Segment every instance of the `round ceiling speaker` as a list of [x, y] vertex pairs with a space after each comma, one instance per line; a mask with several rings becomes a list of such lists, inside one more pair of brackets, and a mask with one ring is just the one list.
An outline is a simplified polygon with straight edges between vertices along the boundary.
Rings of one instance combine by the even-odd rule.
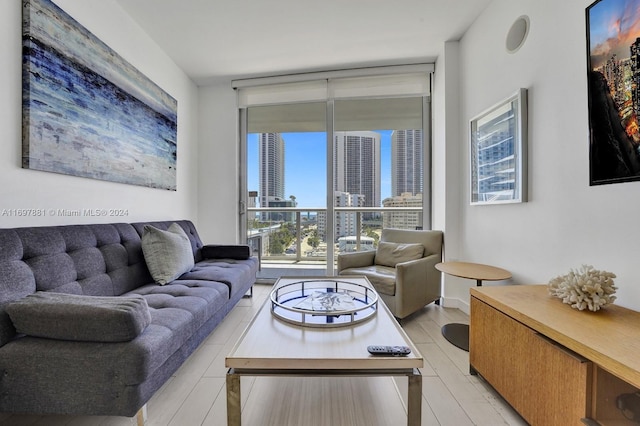
[[506, 50], [510, 53], [514, 53], [519, 50], [524, 43], [527, 37], [529, 30], [530, 22], [528, 16], [524, 15], [517, 18], [512, 25], [507, 35], [506, 40]]

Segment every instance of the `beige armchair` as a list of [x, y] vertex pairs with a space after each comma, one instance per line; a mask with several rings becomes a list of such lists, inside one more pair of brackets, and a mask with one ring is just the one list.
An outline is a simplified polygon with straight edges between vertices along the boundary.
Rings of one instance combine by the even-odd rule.
[[377, 250], [339, 254], [337, 261], [338, 275], [355, 275], [366, 276], [377, 291], [379, 295], [395, 317], [402, 319], [435, 300], [438, 304], [441, 296], [441, 274], [434, 265], [442, 261], [443, 231], [420, 230], [383, 229]]

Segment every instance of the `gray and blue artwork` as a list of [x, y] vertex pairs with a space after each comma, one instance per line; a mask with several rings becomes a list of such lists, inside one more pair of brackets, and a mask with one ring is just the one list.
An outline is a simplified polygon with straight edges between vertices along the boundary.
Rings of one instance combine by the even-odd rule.
[[49, 0], [23, 0], [23, 168], [40, 170], [90, 178], [171, 190], [176, 190], [177, 130], [177, 101], [165, 92], [91, 33]]

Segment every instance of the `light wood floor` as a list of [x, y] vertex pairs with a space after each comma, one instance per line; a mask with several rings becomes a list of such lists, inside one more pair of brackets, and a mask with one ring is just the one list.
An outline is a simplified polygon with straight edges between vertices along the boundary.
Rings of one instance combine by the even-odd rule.
[[[393, 426], [406, 424], [406, 378], [294, 378], [242, 377], [243, 425], [304, 426], [321, 425], [331, 426], [342, 425]], [[527, 425], [480, 377], [469, 375], [468, 354], [448, 343], [442, 336], [440, 330], [442, 325], [451, 322], [468, 322], [468, 316], [457, 309], [448, 309], [432, 304], [404, 321], [402, 325], [424, 357], [423, 379], [422, 424], [459, 426], [470, 425]], [[148, 426], [159, 426], [226, 425], [226, 406], [224, 358], [269, 293], [270, 286], [258, 284], [254, 288], [254, 298], [242, 300], [187, 361], [148, 403]], [[115, 417], [12, 415], [0, 412], [0, 426], [38, 425], [49, 426], [85, 426], [134, 425], [135, 419]], [[312, 415], [314, 422], [307, 420], [310, 410], [315, 410]]]

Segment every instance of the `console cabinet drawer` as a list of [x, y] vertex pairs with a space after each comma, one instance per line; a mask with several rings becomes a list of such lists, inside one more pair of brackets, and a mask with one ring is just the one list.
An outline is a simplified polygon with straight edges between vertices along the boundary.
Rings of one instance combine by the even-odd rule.
[[591, 362], [548, 339], [526, 326], [472, 296], [471, 300], [470, 331], [470, 367], [477, 372], [501, 394], [520, 414], [529, 423], [535, 425], [584, 425], [581, 420], [591, 414], [590, 400], [593, 367]]

